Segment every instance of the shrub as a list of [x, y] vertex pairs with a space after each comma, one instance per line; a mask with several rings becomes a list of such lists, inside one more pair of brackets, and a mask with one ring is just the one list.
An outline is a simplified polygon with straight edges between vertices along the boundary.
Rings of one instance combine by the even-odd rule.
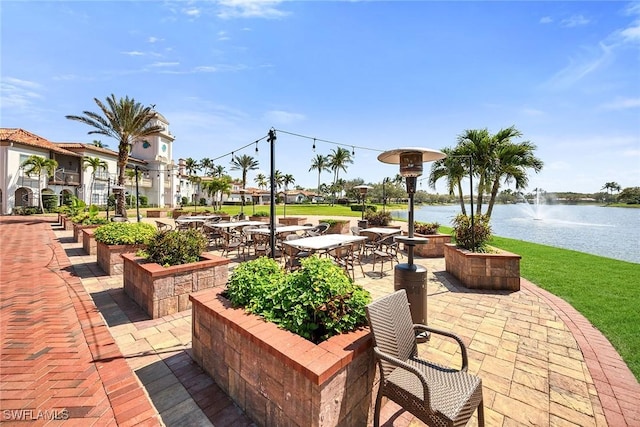
[[47, 212], [55, 212], [58, 205], [58, 196], [54, 194], [43, 194], [42, 198], [43, 200], [43, 207], [46, 213]]
[[139, 205], [143, 207], [149, 206], [148, 205], [148, 197], [145, 195], [139, 195], [138, 199], [139, 201]]
[[105, 224], [109, 222], [106, 217], [99, 217], [99, 208], [95, 205], [91, 205], [88, 211], [76, 215], [71, 218], [72, 222], [83, 225]]
[[269, 217], [270, 215], [270, 213], [266, 211], [258, 211], [253, 214], [252, 215], [252, 216], [261, 217]]
[[144, 244], [155, 234], [156, 229], [152, 224], [140, 222], [141, 223], [113, 222], [99, 227], [95, 230], [94, 235], [96, 241], [109, 245], [140, 244]]
[[199, 261], [202, 253], [207, 248], [207, 241], [203, 234], [197, 230], [190, 229], [185, 231], [175, 230], [155, 233], [146, 243], [146, 248], [143, 254], [148, 261], [157, 263], [165, 267], [169, 266], [185, 264]]
[[187, 197], [183, 196], [182, 198], [181, 196], [181, 205], [184, 206], [188, 205], [189, 201]]
[[243, 263], [236, 268], [228, 282], [227, 293], [234, 305], [244, 307], [248, 311], [261, 316], [287, 330], [297, 334], [315, 343], [321, 342], [335, 335], [353, 330], [366, 324], [365, 306], [372, 300], [369, 292], [352, 282], [342, 269], [334, 264], [329, 259], [312, 256], [301, 261], [302, 267], [293, 273], [285, 274], [274, 260], [265, 257]]
[[327, 219], [322, 219], [318, 222], [320, 223], [324, 223], [328, 224], [331, 227], [337, 224], [342, 224], [348, 222], [349, 222], [349, 220], [345, 220]]
[[436, 222], [432, 223], [418, 222], [414, 222], [414, 229], [415, 233], [423, 234], [424, 235], [428, 235], [437, 234], [440, 224]]
[[474, 223], [472, 229], [471, 222], [471, 217], [459, 213], [452, 222], [453, 226], [452, 236], [454, 237], [457, 246], [474, 252], [487, 252], [487, 243], [491, 238], [492, 231], [489, 223], [490, 219], [487, 215], [479, 214], [474, 216]]
[[387, 211], [381, 212], [375, 212], [367, 211], [365, 214], [365, 218], [368, 222], [368, 226], [385, 226], [389, 225], [392, 219], [391, 212]]

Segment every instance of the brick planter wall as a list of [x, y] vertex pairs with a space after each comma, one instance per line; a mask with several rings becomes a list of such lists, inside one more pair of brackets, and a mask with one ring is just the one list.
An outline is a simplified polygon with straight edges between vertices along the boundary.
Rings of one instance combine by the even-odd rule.
[[142, 244], [134, 245], [107, 245], [97, 241], [96, 246], [97, 263], [107, 275], [123, 274], [123, 261], [121, 255], [125, 253], [134, 253], [146, 246]]
[[453, 275], [466, 287], [472, 289], [499, 290], [506, 290], [515, 291], [520, 290], [520, 255], [502, 251], [498, 253], [474, 253], [457, 247], [453, 244], [445, 244], [445, 259], [446, 271]]
[[258, 426], [362, 426], [371, 425], [375, 395], [371, 392], [377, 379], [373, 356], [371, 335], [367, 329], [337, 336], [317, 345], [245, 311], [231, 308], [229, 301], [219, 295], [222, 288], [191, 294], [193, 314], [192, 321], [193, 336], [192, 343], [194, 359]]
[[144, 259], [129, 253], [121, 255], [124, 262], [123, 269], [124, 292], [131, 298], [148, 314], [153, 318], [161, 317], [191, 308], [190, 293], [210, 288], [225, 286], [228, 278], [228, 269], [229, 259], [211, 254], [206, 253], [201, 256], [202, 260], [198, 262], [168, 267], [164, 267], [156, 263], [147, 263]]
[[270, 221], [270, 217], [266, 216], [249, 216], [249, 220], [252, 221], [258, 221], [266, 223], [269, 223]]
[[82, 229], [82, 243], [84, 252], [90, 255], [96, 254], [97, 250], [97, 244], [95, 240], [94, 234], [95, 228]]
[[167, 211], [161, 210], [147, 210], [147, 217], [150, 218], [162, 218], [167, 217]]
[[283, 218], [279, 218], [279, 224], [286, 225], [302, 225], [307, 222], [307, 218], [305, 217], [287, 217]]
[[351, 222], [348, 221], [344, 222], [339, 222], [333, 225], [332, 225], [327, 229], [326, 234], [346, 234], [350, 232], [350, 223]]
[[[450, 243], [451, 239], [450, 235], [443, 234], [429, 235], [425, 235], [417, 233], [413, 233], [415, 237], [423, 237], [428, 239], [428, 244], [414, 245], [414, 255], [426, 258], [439, 258], [444, 257], [445, 245], [446, 243]], [[405, 244], [405, 250], [407, 249]]]
[[64, 220], [64, 226], [65, 230], [69, 231], [73, 231], [74, 224], [72, 220], [68, 217], [65, 217]]
[[82, 230], [89, 229], [94, 229], [100, 226], [102, 224], [81, 225], [83, 224], [74, 224], [73, 229], [73, 234], [74, 240], [78, 243], [82, 243], [83, 239]]

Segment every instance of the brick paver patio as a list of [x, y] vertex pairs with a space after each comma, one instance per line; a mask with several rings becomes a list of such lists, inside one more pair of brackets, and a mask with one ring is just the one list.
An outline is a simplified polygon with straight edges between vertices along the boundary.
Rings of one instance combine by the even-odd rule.
[[[95, 255], [85, 255], [80, 244], [73, 242], [72, 233], [57, 226], [54, 218], [22, 217], [1, 217], [0, 224], [2, 232], [0, 266], [1, 281], [0, 418], [3, 425], [46, 425], [62, 421], [50, 421], [51, 417], [66, 418], [65, 425], [165, 425], [169, 426], [188, 425], [243, 426], [253, 424], [190, 358], [191, 311], [152, 320], [122, 292], [122, 275], [108, 276], [97, 266]], [[469, 347], [470, 371], [483, 377], [487, 426], [533, 425], [538, 426], [640, 426], [640, 385], [608, 342], [588, 321], [562, 300], [523, 280], [521, 292], [470, 292], [444, 271], [444, 259], [415, 259], [429, 269], [429, 324], [458, 333]], [[393, 271], [388, 270], [385, 276], [357, 274], [356, 278], [375, 298], [393, 291]], [[390, 402], [382, 410], [386, 426], [424, 425]], [[456, 363], [455, 345], [434, 339], [419, 348], [433, 357]]]

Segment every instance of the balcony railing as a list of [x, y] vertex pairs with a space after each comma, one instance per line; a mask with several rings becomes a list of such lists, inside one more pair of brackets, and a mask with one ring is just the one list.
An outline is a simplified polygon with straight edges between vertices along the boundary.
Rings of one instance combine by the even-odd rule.
[[63, 170], [59, 170], [55, 172], [54, 176], [49, 178], [48, 183], [52, 185], [61, 185], [80, 186], [80, 174], [73, 172], [67, 172]]

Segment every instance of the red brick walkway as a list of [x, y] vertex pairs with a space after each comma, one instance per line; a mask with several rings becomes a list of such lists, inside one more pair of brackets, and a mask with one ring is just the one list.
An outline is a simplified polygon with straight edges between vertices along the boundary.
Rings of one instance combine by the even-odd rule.
[[31, 425], [46, 425], [52, 418], [69, 419], [64, 425], [97, 426], [161, 425], [157, 413], [140, 383], [126, 363], [89, 295], [85, 291], [79, 279], [71, 275], [69, 259], [56, 239], [51, 227], [53, 219], [42, 220], [25, 217], [5, 217], [0, 220], [1, 234], [1, 316], [0, 327], [2, 331], [0, 362], [0, 421], [4, 425], [24, 425], [24, 421], [29, 421]]

